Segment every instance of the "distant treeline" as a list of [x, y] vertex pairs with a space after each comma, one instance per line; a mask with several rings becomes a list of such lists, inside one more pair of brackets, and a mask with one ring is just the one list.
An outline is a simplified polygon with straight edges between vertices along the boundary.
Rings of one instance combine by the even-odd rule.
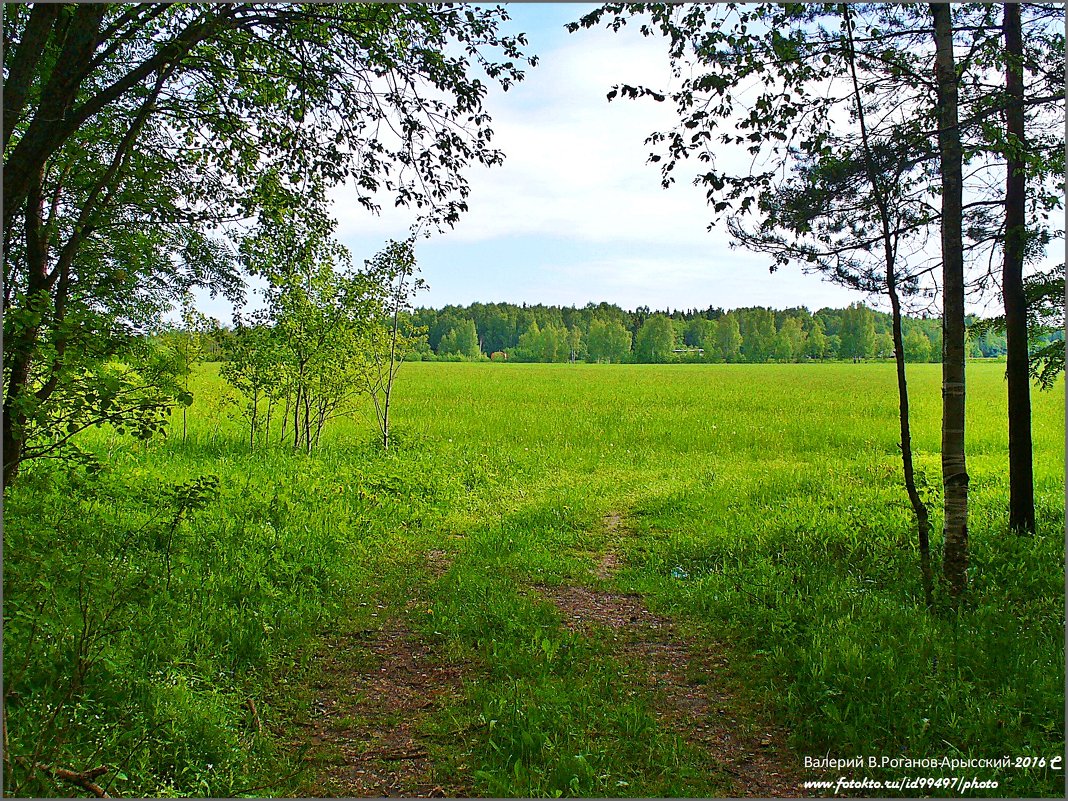
[[[466, 306], [449, 305], [441, 309], [419, 308], [413, 311], [413, 322], [427, 334], [410, 358], [429, 360], [475, 360], [488, 358], [532, 362], [563, 362], [567, 361], [663, 363], [668, 362], [797, 362], [811, 360], [892, 358], [891, 316], [857, 303], [843, 309], [824, 308], [814, 313], [803, 307], [780, 310], [758, 307], [657, 312], [643, 306], [631, 312], [612, 304], [588, 304], [583, 308], [502, 303], [476, 303]], [[941, 321], [936, 318], [905, 318], [903, 332], [906, 359], [915, 363], [941, 360]], [[1005, 335], [992, 333], [975, 337], [969, 346], [972, 357], [995, 357], [1005, 355]]]

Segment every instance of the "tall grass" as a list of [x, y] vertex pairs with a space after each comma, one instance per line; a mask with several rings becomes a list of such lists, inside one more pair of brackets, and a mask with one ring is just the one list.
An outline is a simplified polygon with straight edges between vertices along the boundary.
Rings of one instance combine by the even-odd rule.
[[[893, 365], [565, 365], [411, 364], [402, 370], [395, 402], [395, 448], [385, 455], [376, 448], [369, 409], [327, 430], [321, 450], [309, 458], [278, 445], [252, 453], [212, 365], [198, 374], [187, 440], [178, 426], [167, 440], [142, 446], [103, 429], [84, 440], [108, 465], [99, 475], [44, 464], [31, 468], [5, 498], [5, 678], [9, 793], [46, 794], [72, 791], [29, 769], [32, 762], [83, 769], [107, 762], [111, 791], [131, 795], [279, 793], [292, 789], [272, 725], [284, 725], [288, 692], [314, 664], [315, 638], [372, 599], [399, 612], [416, 596], [436, 611], [411, 624], [472, 669], [465, 699], [434, 724], [466, 736], [438, 753], [441, 763], [481, 794], [577, 795], [710, 794], [727, 787], [704, 757], [658, 726], [631, 673], [601, 644], [567, 634], [552, 611], [523, 589], [534, 582], [589, 582], [596, 552], [610, 546], [623, 556], [617, 588], [644, 592], [650, 604], [696, 636], [726, 641], [735, 674], [791, 729], [798, 754], [1050, 755], [1064, 752], [1064, 387], [1033, 397], [1039, 533], [1031, 539], [1007, 534], [1007, 443], [1003, 367], [976, 363], [969, 368], [968, 449], [972, 491], [972, 587], [966, 608], [956, 618], [924, 612], [909, 506], [901, 485]], [[917, 466], [939, 528], [939, 366], [910, 366]], [[998, 795], [1057, 795], [1064, 787], [1056, 773], [1005, 770]], [[619, 512], [635, 535], [607, 543], [598, 520]], [[434, 580], [421, 566], [431, 547], [454, 557], [448, 573]]]

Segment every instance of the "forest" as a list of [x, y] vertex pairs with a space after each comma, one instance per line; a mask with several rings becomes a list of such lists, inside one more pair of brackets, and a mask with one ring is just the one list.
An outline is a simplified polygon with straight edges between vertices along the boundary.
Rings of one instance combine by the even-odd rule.
[[[413, 348], [412, 358], [452, 357], [473, 358], [501, 354], [514, 361], [557, 362], [565, 361], [666, 363], [676, 361], [704, 361], [718, 363], [802, 362], [806, 360], [891, 358], [894, 352], [890, 316], [858, 303], [846, 309], [824, 308], [813, 314], [806, 307], [780, 310], [761, 308], [651, 311], [647, 306], [628, 312], [611, 303], [589, 304], [581, 309], [528, 305], [474, 303], [469, 306], [413, 310], [412, 323], [426, 331], [426, 343]], [[933, 318], [904, 318], [905, 359], [910, 362], [939, 361], [941, 351], [941, 321]], [[977, 331], [968, 343], [970, 357], [994, 358], [1005, 355], [1005, 337], [1001, 331]], [[1062, 332], [1055, 329], [1034, 344], [1064, 337]]]
[[[415, 334], [405, 358], [410, 361], [504, 360], [527, 362], [669, 363], [674, 362], [756, 363], [846, 359], [889, 359], [894, 356], [891, 316], [858, 303], [846, 309], [822, 308], [814, 314], [804, 307], [780, 310], [762, 307], [733, 309], [712, 308], [702, 311], [652, 310], [645, 306], [630, 312], [610, 303], [588, 304], [583, 308], [501, 303], [474, 303], [469, 306], [445, 306], [440, 309], [418, 308], [404, 312], [404, 325]], [[941, 320], [929, 317], [904, 317], [902, 326], [906, 362], [939, 362], [941, 351]], [[968, 358], [997, 358], [1006, 356], [1005, 332], [974, 316], [969, 316]], [[214, 361], [223, 358], [241, 332], [223, 326], [217, 321], [200, 321], [210, 327], [199, 331], [177, 324], [163, 337], [210, 335], [203, 344]], [[1032, 332], [1032, 348], [1038, 351], [1064, 339], [1064, 331], [1050, 327]]]
[[[1055, 257], [1064, 236], [1064, 5], [1052, 4], [623, 4], [539, 7], [376, 3], [90, 4], [3, 5], [3, 794], [12, 797], [785, 797], [836, 796], [1065, 797], [1065, 276]], [[435, 302], [420, 265], [433, 243], [462, 232], [509, 272], [544, 241], [583, 243], [570, 200], [537, 238], [507, 237], [523, 187], [478, 206], [484, 176], [524, 158], [542, 187], [589, 166], [581, 212], [595, 218], [597, 184], [624, 170], [608, 153], [564, 153], [528, 134], [562, 88], [508, 107], [503, 94], [551, 76], [598, 82], [596, 97], [561, 113], [618, 125], [597, 110], [644, 109], [641, 162], [662, 202], [633, 201], [640, 215], [667, 225], [646, 253], [693, 234], [676, 226], [684, 183], [697, 190], [700, 237], [759, 256], [783, 284], [777, 306], [690, 295], [659, 310], [614, 303], [545, 305], [528, 284], [528, 302]], [[849, 291], [856, 301], [809, 311], [786, 276]], [[608, 249], [630, 221], [599, 219], [591, 246]], [[600, 71], [568, 73], [579, 44], [593, 48]], [[371, 220], [372, 238], [357, 239], [354, 215]], [[632, 175], [607, 193], [639, 193]], [[612, 77], [634, 61], [646, 77]]]

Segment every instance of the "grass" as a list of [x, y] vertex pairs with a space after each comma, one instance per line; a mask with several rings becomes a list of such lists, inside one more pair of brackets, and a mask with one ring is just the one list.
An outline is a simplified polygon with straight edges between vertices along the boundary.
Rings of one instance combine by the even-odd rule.
[[[1052, 756], [1064, 752], [1064, 387], [1033, 395], [1038, 534], [1028, 539], [1007, 535], [1006, 419], [1003, 365], [976, 363], [969, 367], [967, 436], [971, 485], [971, 593], [961, 615], [930, 615], [922, 609], [910, 511], [900, 478], [893, 365], [574, 365], [409, 364], [402, 371], [394, 416], [394, 451], [378, 452], [366, 414], [328, 428], [320, 452], [309, 458], [276, 446], [251, 455], [211, 364], [198, 375], [188, 440], [181, 441], [180, 419], [167, 440], [141, 445], [103, 430], [84, 443], [107, 459], [101, 474], [37, 466], [5, 498], [5, 690], [10, 754], [80, 770], [106, 761], [111, 791], [124, 795], [286, 793], [300, 786], [298, 754], [282, 746], [287, 722], [303, 713], [319, 635], [339, 627], [379, 625], [379, 614], [406, 614], [411, 628], [467, 669], [463, 697], [426, 722], [439, 774], [478, 795], [693, 796], [722, 794], [728, 785], [708, 757], [659, 725], [635, 666], [619, 660], [606, 643], [567, 632], [554, 609], [527, 590], [533, 584], [594, 584], [594, 557], [611, 545], [621, 553], [614, 589], [637, 592], [695, 638], [722, 643], [749, 717], [769, 713], [789, 726], [797, 755]], [[939, 530], [939, 367], [910, 366], [916, 459]], [[979, 772], [1002, 783], [989, 795], [1063, 796], [1063, 772], [1001, 769]], [[9, 794], [70, 792], [15, 763], [6, 771]], [[609, 544], [600, 520], [621, 513], [632, 535]], [[452, 563], [439, 578], [425, 568], [428, 549], [446, 551]], [[258, 698], [262, 732], [246, 709], [248, 698]]]

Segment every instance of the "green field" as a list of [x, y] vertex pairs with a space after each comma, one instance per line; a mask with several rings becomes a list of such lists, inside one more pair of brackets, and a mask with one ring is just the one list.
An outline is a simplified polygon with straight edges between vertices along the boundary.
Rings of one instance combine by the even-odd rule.
[[[379, 451], [369, 409], [328, 427], [321, 449], [309, 457], [277, 445], [248, 454], [248, 442], [213, 364], [197, 375], [186, 441], [178, 417], [167, 439], [144, 444], [103, 429], [84, 442], [107, 466], [98, 472], [35, 464], [5, 498], [4, 652], [8, 753], [7, 789], [22, 794], [70, 792], [72, 787], [27, 775], [28, 761], [85, 769], [106, 762], [115, 795], [257, 795], [331, 791], [321, 777], [329, 752], [301, 749], [326, 646], [340, 637], [398, 620], [441, 662], [462, 669], [462, 681], [418, 724], [437, 785], [471, 795], [690, 796], [725, 794], [731, 785], [710, 756], [661, 724], [653, 695], [606, 636], [574, 634], [532, 587], [561, 585], [635, 593], [693, 643], [708, 643], [743, 722], [773, 721], [785, 730], [794, 759], [805, 755], [1022, 756], [1050, 757], [1064, 753], [1064, 386], [1033, 394], [1037, 536], [1007, 535], [1007, 443], [1004, 365], [976, 362], [968, 368], [971, 590], [959, 616], [923, 610], [910, 510], [901, 481], [893, 365], [553, 365], [415, 364], [403, 366], [397, 392], [392, 451]], [[940, 530], [940, 366], [910, 365], [916, 469]], [[1002, 782], [996, 796], [1064, 796], [1063, 771], [1002, 769], [968, 772]], [[619, 569], [607, 578], [594, 574], [600, 555], [612, 551]]]

